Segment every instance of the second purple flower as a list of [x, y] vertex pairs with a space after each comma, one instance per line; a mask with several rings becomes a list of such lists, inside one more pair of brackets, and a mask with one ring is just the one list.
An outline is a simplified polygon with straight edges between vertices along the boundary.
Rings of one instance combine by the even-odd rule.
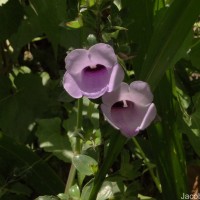
[[109, 45], [102, 43], [100, 43], [93, 46], [89, 50], [83, 49], [76, 49], [69, 53], [65, 59], [66, 67], [67, 70], [64, 76], [63, 80], [63, 84], [64, 88], [72, 97], [76, 98], [80, 98], [83, 96], [93, 99], [97, 98], [103, 95], [104, 93], [113, 91], [118, 87], [122, 81], [124, 77], [124, 73], [121, 67], [117, 62], [117, 58], [112, 47]]
[[123, 82], [121, 83], [120, 87], [111, 93], [107, 93], [102, 97], [103, 103], [101, 106], [101, 108], [105, 117], [111, 125], [118, 129], [127, 137], [131, 137], [137, 135], [139, 131], [147, 128], [154, 119], [157, 113], [154, 103], [152, 103], [153, 99], [153, 95], [148, 84], [142, 81], [134, 81], [129, 85]]

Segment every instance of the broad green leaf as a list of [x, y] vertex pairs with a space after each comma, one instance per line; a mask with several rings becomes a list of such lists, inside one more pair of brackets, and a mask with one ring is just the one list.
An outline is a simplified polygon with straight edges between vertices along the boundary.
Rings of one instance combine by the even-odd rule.
[[60, 45], [66, 48], [68, 48], [72, 46], [75, 47], [79, 46], [80, 48], [80, 44], [82, 39], [82, 31], [80, 30], [68, 30], [61, 26], [66, 19], [66, 17], [71, 8], [70, 5], [67, 8], [67, 4], [65, 1], [61, 0], [50, 0], [52, 1], [44, 0], [36, 0], [32, 1], [32, 7], [35, 13], [37, 14], [38, 18], [38, 22], [43, 33], [44, 32], [47, 36], [49, 40], [50, 40], [54, 50], [55, 55], [57, 55], [58, 45]]
[[9, 38], [12, 48], [13, 46], [14, 51], [12, 57], [13, 55], [14, 59], [17, 59], [19, 54], [20, 54], [22, 47], [29, 43], [36, 37], [37, 37], [43, 33], [39, 23], [37, 14], [34, 12], [30, 6], [26, 6], [24, 10], [27, 18], [22, 20], [20, 25], [15, 33]]
[[38, 128], [36, 134], [39, 139], [40, 144], [40, 148], [43, 148], [45, 151], [53, 153], [56, 156], [60, 159], [66, 162], [70, 162], [70, 161], [72, 158], [73, 154], [69, 140], [68, 136], [66, 134], [64, 135], [61, 134], [61, 120], [58, 118], [54, 118], [52, 119], [42, 119], [38, 120]]
[[24, 13], [23, 9], [18, 0], [9, 0], [7, 3], [0, 6], [0, 26], [1, 24], [0, 33], [0, 41], [2, 41], [9, 38], [13, 33], [17, 31], [19, 25], [20, 25], [22, 18], [23, 20]]
[[200, 1], [196, 0], [187, 1], [175, 0], [160, 18], [156, 24], [156, 25], [149, 47], [139, 78], [146, 81], [150, 83], [151, 87], [154, 89], [165, 73], [168, 68], [173, 66], [179, 58], [179, 52], [191, 31], [192, 27], [200, 12]]
[[79, 172], [85, 175], [92, 175], [96, 173], [98, 169], [98, 165], [97, 161], [93, 159], [93, 158], [86, 155], [77, 155], [73, 157], [72, 162], [76, 168]]
[[62, 0], [53, 0], [49, 1], [45, 0], [36, 0], [32, 1], [32, 7], [35, 12], [38, 16], [38, 20], [42, 29], [52, 43], [53, 46], [56, 54], [57, 54], [57, 46], [59, 39], [60, 35], [59, 32], [60, 32], [59, 28], [59, 24], [63, 21], [64, 21], [66, 13], [66, 2]]
[[[34, 125], [33, 124], [36, 118], [42, 115], [44, 111], [48, 110], [48, 101], [49, 101], [47, 92], [46, 88], [42, 85], [42, 81], [40, 76], [35, 74], [20, 74], [15, 78], [14, 82], [17, 88], [15, 92], [8, 91], [9, 93], [4, 97], [0, 101], [0, 126], [3, 131], [8, 135], [14, 139], [22, 143], [25, 142], [30, 132], [30, 125]], [[4, 87], [2, 84], [0, 87]]]
[[25, 183], [27, 187], [33, 188], [37, 195], [44, 193], [47, 194], [56, 194], [64, 190], [64, 185], [62, 181], [56, 174], [49, 166], [46, 162], [45, 162], [29, 149], [27, 147], [17, 144], [12, 138], [8, 137], [2, 133], [0, 133], [0, 159], [4, 159], [4, 166], [7, 162], [6, 174], [10, 176], [10, 180], [21, 180]]
[[73, 200], [79, 200], [80, 198], [80, 190], [77, 184], [73, 185], [69, 190], [69, 194], [71, 198], [72, 196]]

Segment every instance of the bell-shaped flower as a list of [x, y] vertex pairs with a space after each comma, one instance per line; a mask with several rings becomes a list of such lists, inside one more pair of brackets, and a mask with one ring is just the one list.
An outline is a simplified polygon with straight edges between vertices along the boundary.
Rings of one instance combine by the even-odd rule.
[[127, 137], [131, 137], [136, 135], [141, 130], [146, 129], [155, 118], [157, 112], [154, 103], [152, 103], [153, 99], [153, 95], [148, 84], [142, 81], [134, 81], [129, 85], [123, 82], [121, 84], [119, 88], [112, 92], [104, 94], [102, 98], [103, 103], [101, 104], [101, 108], [104, 115], [107, 121], [114, 127], [118, 129]]
[[119, 86], [122, 81], [124, 77], [124, 71], [118, 63], [117, 58], [112, 47], [110, 45], [102, 43], [98, 43], [87, 50], [85, 49], [78, 49], [74, 50], [67, 55], [65, 59], [66, 69], [67, 70], [63, 78], [63, 84], [64, 88], [72, 97], [76, 98], [80, 98], [83, 96], [93, 99], [97, 98], [101, 96], [106, 92], [110, 92], [114, 90]]

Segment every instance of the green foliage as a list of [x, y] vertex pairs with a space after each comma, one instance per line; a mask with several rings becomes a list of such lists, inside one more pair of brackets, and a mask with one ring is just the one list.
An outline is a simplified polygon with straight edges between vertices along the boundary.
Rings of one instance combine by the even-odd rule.
[[71, 147], [68, 136], [66, 135], [61, 135], [61, 122], [60, 118], [54, 118], [52, 119], [40, 119], [38, 122], [38, 128], [36, 134], [37, 138], [38, 137], [40, 144], [40, 148], [43, 148], [45, 151], [53, 153], [56, 156], [60, 159], [66, 162], [70, 162], [70, 159], [71, 161], [73, 155]]
[[81, 174], [86, 175], [91, 175], [96, 173], [98, 166], [97, 167], [97, 162], [92, 158], [88, 156], [84, 155], [76, 155], [78, 156], [74, 156], [72, 162], [76, 168]]
[[19, 1], [13, 0], [9, 0], [7, 3], [0, 6], [0, 22], [1, 26], [0, 37], [0, 41], [2, 41], [6, 39], [11, 36], [11, 35], [17, 31], [18, 27], [20, 24], [23, 18], [24, 13], [23, 9], [20, 5]]
[[[1, 166], [1, 172], [3, 172], [1, 175], [1, 197], [9, 189], [11, 189], [10, 193], [17, 195], [24, 194], [25, 196], [29, 196], [31, 192], [32, 187], [37, 194], [57, 194], [60, 190], [64, 188], [64, 185], [62, 181], [50, 167], [47, 163], [38, 156], [30, 149], [24, 146], [17, 143], [11, 138], [0, 132], [0, 156], [2, 165]], [[10, 164], [13, 163], [13, 165]]]
[[198, 16], [200, 11], [200, 5], [198, 5], [200, 2], [195, 0], [191, 1], [184, 1], [178, 0], [173, 2], [171, 5], [159, 19], [155, 25], [155, 28], [147, 54], [146, 58], [141, 71], [140, 78], [147, 81], [154, 88], [156, 87], [159, 81], [169, 67], [174, 65], [180, 58], [179, 51], [183, 45], [187, 37], [191, 30], [192, 26], [194, 22]]
[[[48, 95], [46, 90], [42, 83], [41, 77], [39, 75], [29, 74], [20, 74], [15, 78], [14, 83], [16, 87], [15, 91], [13, 93], [12, 90], [11, 85], [6, 89], [9, 89], [5, 92], [8, 94], [1, 99], [0, 106], [1, 110], [0, 117], [0, 122], [2, 130], [8, 135], [13, 138], [22, 143], [26, 141], [30, 132], [29, 129], [31, 129], [30, 125], [33, 123], [35, 118], [40, 117], [42, 113], [46, 110], [46, 106], [44, 106], [48, 104]], [[10, 84], [7, 79], [7, 84]], [[12, 126], [9, 125], [12, 124]]]
[[[173, 94], [172, 92], [173, 84], [171, 75], [167, 75], [169, 76], [162, 79], [161, 83], [157, 89], [156, 94], [156, 102], [159, 102], [158, 107], [157, 105], [158, 112], [161, 116], [161, 123], [158, 123], [150, 129], [150, 140], [152, 144], [155, 157], [157, 161], [159, 177], [160, 177], [162, 183], [163, 199], [168, 199], [170, 198], [175, 200], [178, 196], [180, 196], [184, 193], [188, 193], [186, 181], [187, 181], [186, 174], [185, 157], [183, 151], [182, 136], [177, 127], [176, 120], [175, 107], [172, 96]], [[162, 95], [164, 89], [166, 96]], [[174, 196], [170, 195], [173, 191]], [[173, 182], [170, 180], [177, 180]]]
[[[110, 199], [129, 200], [144, 199], [159, 200], [180, 199], [183, 193], [190, 193], [192, 188], [188, 188], [188, 183], [196, 183], [187, 174], [187, 168], [192, 164], [199, 168], [200, 160], [200, 49], [200, 1], [196, 0], [184, 1], [178, 0], [46, 0], [0, 0], [0, 159], [0, 200], [26, 200], [30, 199], [41, 200], [103, 200]], [[128, 83], [140, 79], [148, 82], [154, 92], [155, 103], [158, 113], [155, 123], [132, 139], [127, 139], [105, 121], [100, 108], [101, 99], [90, 100], [85, 97], [81, 100], [77, 101], [64, 91], [62, 84], [62, 77], [66, 70], [64, 60], [67, 53], [76, 48], [87, 48], [99, 42], [109, 43], [113, 47], [125, 72], [126, 76], [124, 81]]]

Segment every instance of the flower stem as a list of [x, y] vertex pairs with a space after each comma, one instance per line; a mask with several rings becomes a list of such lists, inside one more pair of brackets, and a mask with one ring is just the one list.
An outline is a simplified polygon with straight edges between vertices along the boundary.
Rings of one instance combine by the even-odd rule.
[[[77, 119], [77, 123], [76, 130], [78, 133], [81, 129], [82, 125], [82, 117], [83, 103], [83, 99], [81, 98], [79, 99], [78, 100], [78, 106]], [[74, 152], [75, 150], [74, 154], [79, 154], [81, 150], [80, 139], [79, 137], [76, 137], [75, 149]]]
[[105, 160], [104, 161], [102, 165], [96, 175], [94, 179], [94, 180], [89, 198], [88, 199], [88, 200], [92, 200], [96, 199], [98, 193], [104, 180], [107, 173], [109, 169], [112, 165], [115, 160], [121, 151], [121, 150], [126, 142], [127, 140], [127, 138], [126, 138], [119, 133], [116, 135], [117, 134], [113, 134], [112, 139], [111, 137], [110, 145], [109, 145]]
[[136, 147], [138, 148], [143, 159], [145, 164], [146, 165], [153, 180], [157, 188], [160, 193], [162, 192], [162, 190], [160, 182], [157, 177], [156, 177], [154, 173], [151, 165], [149, 160], [146, 156], [140, 145], [135, 137], [132, 138], [132, 139]]
[[[71, 165], [68, 178], [65, 188], [65, 193], [67, 194], [69, 190], [69, 188], [73, 185], [75, 176], [76, 174], [76, 169], [74, 165], [72, 163]], [[81, 98], [82, 99], [78, 99], [78, 108], [76, 126], [76, 130], [77, 132], [80, 131], [82, 124], [82, 111], [83, 103], [83, 99]], [[81, 150], [81, 146], [80, 139], [79, 137], [76, 137], [74, 152], [74, 156], [75, 155], [79, 154]]]
[[67, 194], [70, 188], [73, 184], [76, 172], [76, 169], [72, 163], [70, 169], [69, 174], [65, 188], [65, 189], [64, 193]]

